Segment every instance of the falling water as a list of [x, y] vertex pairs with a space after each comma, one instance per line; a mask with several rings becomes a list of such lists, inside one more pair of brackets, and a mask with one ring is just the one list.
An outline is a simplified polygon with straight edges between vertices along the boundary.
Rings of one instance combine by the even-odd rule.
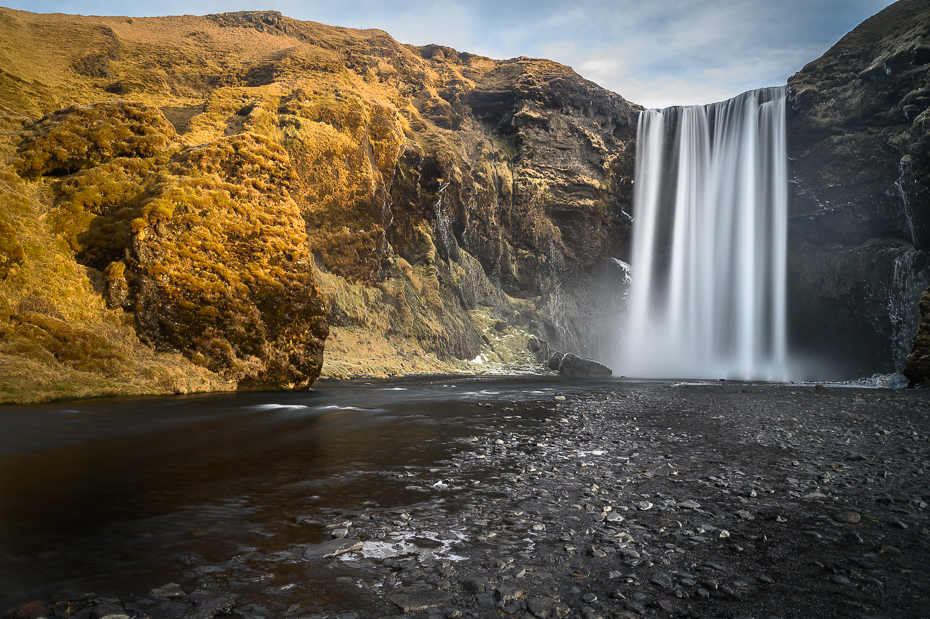
[[785, 129], [785, 87], [755, 90], [718, 104], [650, 110], [640, 113], [637, 140], [631, 299], [620, 362], [624, 375], [644, 377], [787, 379], [786, 328], [787, 163]]

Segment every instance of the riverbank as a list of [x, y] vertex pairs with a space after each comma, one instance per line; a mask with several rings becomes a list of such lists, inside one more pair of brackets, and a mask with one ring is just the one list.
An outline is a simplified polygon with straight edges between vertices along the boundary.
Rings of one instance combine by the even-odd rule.
[[474, 402], [477, 411], [493, 407], [495, 415], [438, 460], [383, 472], [384, 481], [406, 497], [397, 504], [337, 505], [281, 516], [292, 527], [305, 530], [307, 543], [258, 543], [218, 562], [196, 555], [177, 556], [177, 578], [157, 589], [123, 596], [63, 590], [53, 601], [76, 617], [207, 617], [235, 612], [244, 617], [515, 617], [803, 617], [925, 617], [930, 585], [927, 472], [930, 468], [930, 392], [790, 385], [704, 384], [630, 384], [603, 382], [587, 390], [544, 395], [544, 401]]

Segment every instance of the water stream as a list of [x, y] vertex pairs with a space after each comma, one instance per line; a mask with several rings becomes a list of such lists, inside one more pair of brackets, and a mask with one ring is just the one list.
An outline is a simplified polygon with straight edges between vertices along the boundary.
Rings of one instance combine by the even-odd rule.
[[622, 374], [633, 376], [787, 380], [786, 321], [787, 161], [785, 130], [785, 87], [754, 90], [724, 102], [706, 105], [642, 111], [638, 124], [631, 296], [619, 366]]
[[[489, 379], [462, 378], [404, 379], [381, 383], [321, 384], [312, 392], [282, 392], [85, 400], [29, 406], [4, 406], [0, 442], [0, 612], [26, 601], [94, 592], [98, 595], [140, 593], [182, 578], [182, 556], [194, 554], [219, 562], [253, 547], [272, 553], [294, 544], [313, 544], [329, 538], [316, 522], [327, 509], [357, 509], [413, 505], [431, 498], [422, 488], [411, 488], [403, 476], [468, 447], [460, 439], [489, 431], [537, 427], [552, 412], [553, 395], [581, 392], [604, 382], [510, 377]], [[441, 495], [454, 502], [457, 493], [446, 488]]]

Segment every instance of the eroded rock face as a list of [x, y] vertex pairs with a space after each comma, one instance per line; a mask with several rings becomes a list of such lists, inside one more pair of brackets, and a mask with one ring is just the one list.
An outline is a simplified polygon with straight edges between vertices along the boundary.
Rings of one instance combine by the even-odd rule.
[[[328, 328], [323, 297], [314, 283], [304, 221], [289, 191], [299, 182], [285, 149], [257, 133], [242, 133], [190, 148], [170, 144], [175, 132], [159, 110], [146, 105], [117, 103], [65, 109], [36, 123], [21, 146], [14, 164], [21, 175], [68, 173], [58, 185], [56, 203], [48, 217], [52, 229], [68, 241], [80, 262], [102, 271], [106, 305], [133, 313], [139, 336], [158, 350], [177, 351], [244, 388], [277, 388], [309, 385], [319, 376]], [[112, 114], [112, 127], [105, 123]]]
[[306, 245], [302, 218], [287, 189], [297, 180], [285, 150], [256, 134], [240, 134], [180, 152], [171, 159], [175, 176], [157, 180], [150, 189], [152, 213], [144, 224], [135, 225], [126, 257], [132, 277], [138, 332], [158, 347], [175, 347], [248, 389], [308, 385], [319, 375], [328, 328], [322, 296], [312, 280], [310, 254]]
[[836, 360], [848, 377], [901, 369], [917, 324], [916, 302], [930, 281], [930, 145], [928, 117], [930, 102], [930, 9], [925, 2], [902, 0], [862, 23], [826, 53], [790, 79], [788, 135], [792, 190], [789, 261], [789, 292], [791, 332], [796, 348]]
[[923, 294], [920, 300], [919, 307], [921, 318], [920, 326], [913, 340], [911, 351], [905, 363], [903, 372], [910, 382], [910, 386], [921, 385], [925, 387], [930, 387], [930, 287]]

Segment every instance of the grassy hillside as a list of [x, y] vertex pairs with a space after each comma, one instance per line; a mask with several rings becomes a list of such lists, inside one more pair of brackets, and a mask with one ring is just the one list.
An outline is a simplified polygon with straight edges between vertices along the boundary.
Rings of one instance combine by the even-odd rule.
[[330, 323], [322, 376], [484, 370], [492, 363], [518, 365], [531, 361], [516, 341], [532, 330], [581, 351], [597, 338], [595, 280], [606, 256], [624, 257], [629, 229], [633, 105], [553, 62], [521, 58], [499, 62], [438, 46], [406, 47], [379, 30], [360, 31], [292, 20], [270, 11], [195, 17], [139, 18], [42, 15], [0, 8], [0, 320], [1, 401], [22, 401], [77, 395], [300, 386], [314, 380]]

